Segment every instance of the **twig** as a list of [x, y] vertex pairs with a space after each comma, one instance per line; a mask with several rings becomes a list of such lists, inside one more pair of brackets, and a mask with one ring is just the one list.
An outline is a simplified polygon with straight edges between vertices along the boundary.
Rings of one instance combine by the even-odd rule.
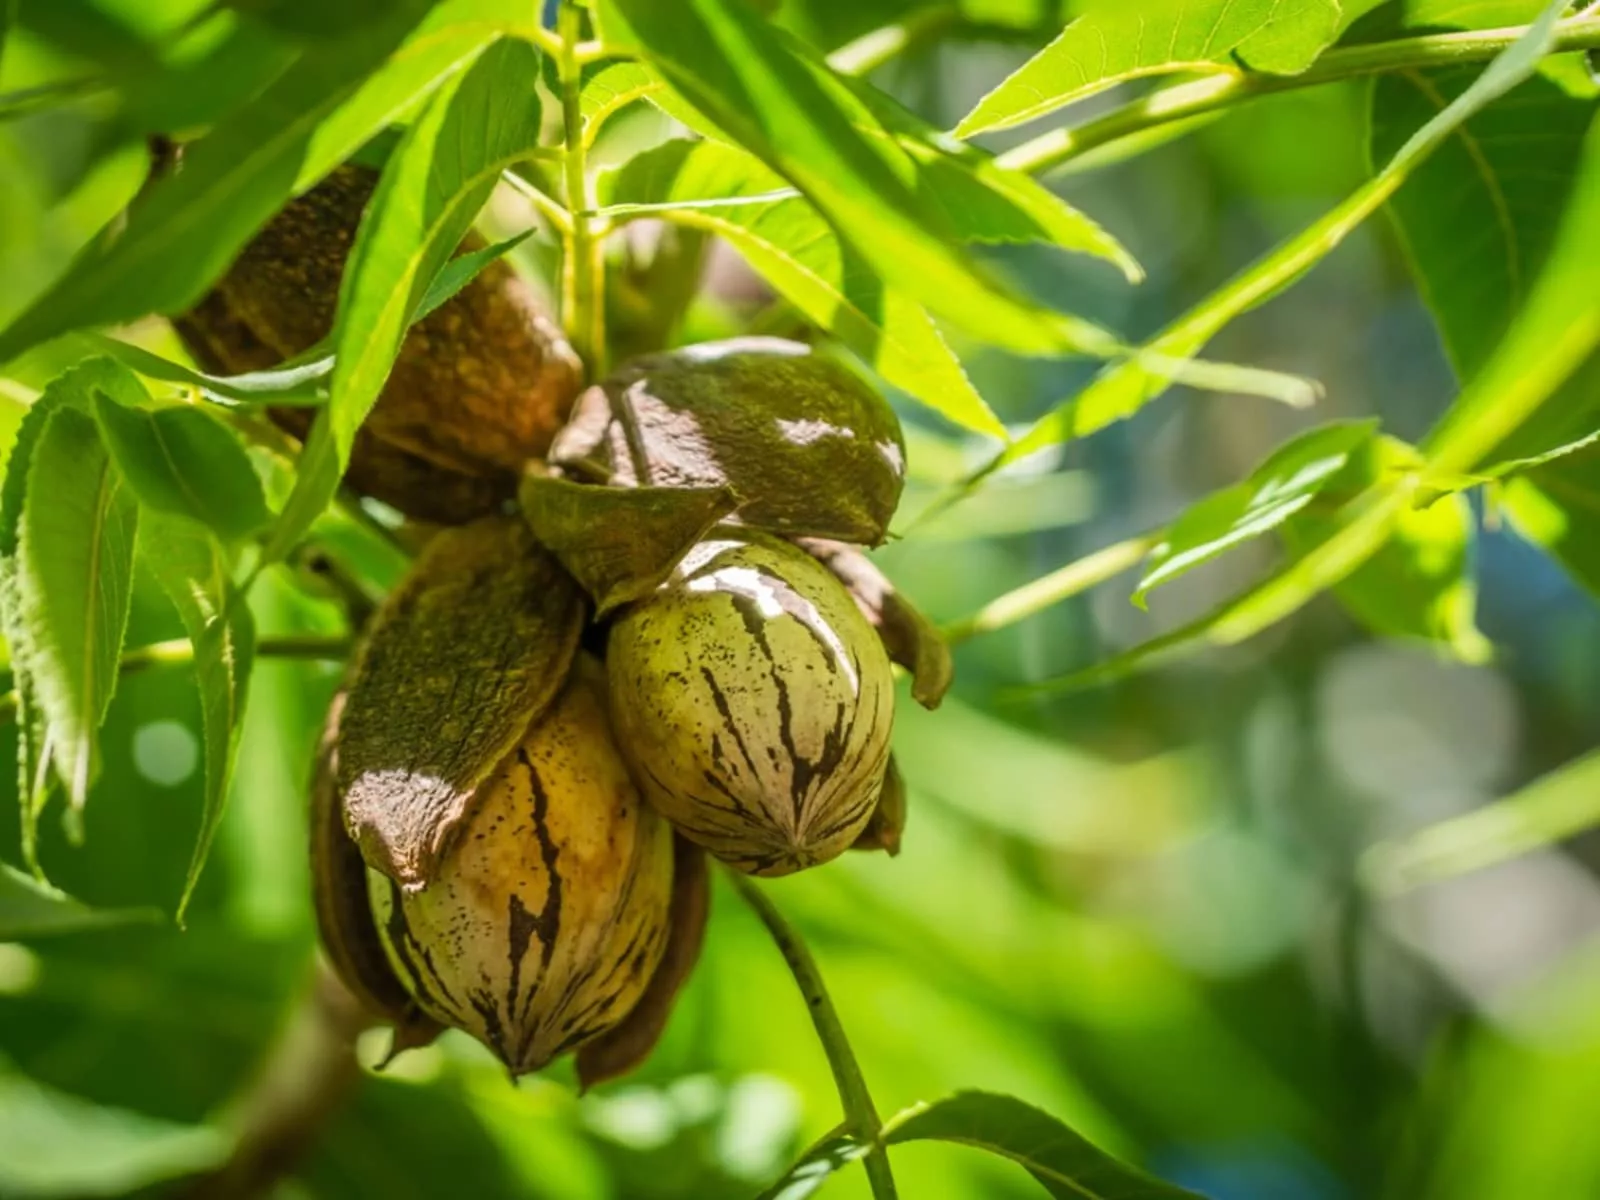
[[598, 206], [587, 170], [587, 155], [582, 136], [580, 39], [582, 11], [573, 0], [564, 0], [557, 20], [561, 41], [558, 63], [563, 116], [566, 205], [572, 214], [571, 228], [563, 231], [563, 322], [570, 340], [588, 368], [591, 380], [606, 374], [603, 241], [589, 212]]
[[817, 967], [804, 942], [759, 887], [747, 876], [729, 869], [728, 875], [740, 896], [756, 913], [777, 945], [799, 987], [833, 1073], [848, 1128], [868, 1148], [864, 1163], [875, 1200], [897, 1200], [898, 1195], [885, 1148], [881, 1143], [882, 1124], [852, 1048]]
[[864, 76], [919, 44], [935, 38], [960, 21], [962, 15], [958, 6], [951, 4], [931, 8], [912, 14], [902, 21], [875, 29], [840, 47], [828, 55], [828, 65], [842, 74]]
[[[1046, 172], [1108, 144], [1170, 124], [1219, 112], [1262, 96], [1376, 74], [1484, 62], [1507, 48], [1527, 31], [1527, 25], [1495, 29], [1435, 34], [1333, 49], [1323, 53], [1309, 69], [1299, 75], [1283, 76], [1226, 69], [1197, 79], [1165, 87], [1075, 127], [1052, 130], [999, 155], [997, 161], [1005, 167], [1033, 173]], [[1600, 47], [1600, 19], [1585, 16], [1558, 23], [1552, 53]]]
[[955, 643], [1014, 624], [1045, 609], [1110, 579], [1138, 563], [1161, 541], [1163, 534], [1159, 531], [1127, 539], [1090, 554], [995, 599], [975, 613], [944, 628], [941, 632], [947, 642]]

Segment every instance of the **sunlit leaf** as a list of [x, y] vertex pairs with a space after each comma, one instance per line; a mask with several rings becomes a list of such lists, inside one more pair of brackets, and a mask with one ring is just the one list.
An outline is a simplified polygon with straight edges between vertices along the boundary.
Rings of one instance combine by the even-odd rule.
[[[103, 910], [93, 908], [54, 888], [40, 882], [0, 862], [0, 942], [13, 941], [102, 929], [107, 927], [159, 919], [159, 914], [150, 910]], [[4, 1123], [4, 1103], [0, 1100], [0, 1126]]]
[[1376, 421], [1337, 422], [1315, 428], [1279, 447], [1244, 480], [1197, 501], [1171, 524], [1155, 549], [1132, 597], [1143, 608], [1147, 593], [1236, 546], [1276, 528], [1306, 507], [1342, 470], [1355, 449], [1374, 435]]
[[[1550, 5], [1540, 20], [1496, 59], [1442, 111], [1413, 133], [1371, 178], [1336, 207], [1245, 270], [1166, 327], [1143, 348], [1168, 363], [1187, 360], [1235, 318], [1280, 292], [1335, 249], [1352, 230], [1379, 208], [1429, 155], [1443, 145], [1461, 123], [1532, 74], [1549, 44], [1560, 3]], [[1087, 435], [1128, 417], [1163, 392], [1179, 372], [1135, 359], [1108, 366], [1089, 386], [1044, 417], [969, 481], [968, 487], [999, 467], [1049, 446]]]
[[95, 769], [96, 736], [116, 687], [131, 598], [131, 573], [138, 513], [134, 497], [102, 443], [92, 417], [64, 407], [52, 414], [34, 450], [21, 517], [18, 557], [19, 618], [26, 627], [31, 671], [41, 707], [48, 720], [51, 755], [74, 811], [81, 810]]
[[242, 594], [231, 582], [229, 557], [221, 544], [200, 524], [183, 516], [145, 513], [140, 530], [141, 557], [155, 575], [175, 607], [193, 647], [195, 684], [199, 694], [205, 783], [200, 830], [176, 914], [180, 924], [212, 845], [228, 793], [254, 656], [254, 621]]
[[532, 228], [505, 239], [459, 255], [445, 263], [437, 272], [410, 316], [410, 323], [421, 321], [460, 292], [488, 267], [510, 252], [532, 235]]
[[1101, 226], [1026, 173], [1000, 166], [991, 155], [939, 131], [887, 94], [858, 79], [851, 87], [878, 123], [862, 131], [878, 138], [887, 133], [914, 164], [917, 190], [947, 215], [950, 225], [964, 241], [1012, 243], [1046, 242], [1071, 251], [1093, 255], [1115, 265], [1131, 283], [1140, 281], [1144, 273], [1130, 253]]
[[[37, 693], [32, 622], [26, 617], [28, 606], [22, 590], [22, 565], [19, 554], [23, 519], [36, 452], [54, 414], [66, 408], [86, 412], [96, 387], [120, 395], [130, 380], [126, 372], [105, 359], [89, 359], [53, 380], [25, 412], [15, 437], [0, 498], [0, 605], [17, 703], [18, 752], [17, 789], [21, 808], [23, 852], [31, 867], [38, 872], [36, 836], [38, 820], [51, 786], [48, 720]], [[140, 391], [135, 387], [128, 397], [136, 403]]]
[[[885, 378], [961, 426], [1002, 438], [1006, 430], [974, 389], [960, 363], [923, 308], [906, 294], [884, 286], [863, 260], [840, 241], [827, 221], [803, 198], [767, 199], [785, 181], [742, 152], [716, 143], [674, 141], [632, 159], [621, 171], [601, 176], [602, 202], [632, 201], [672, 205], [659, 215], [675, 222], [715, 232], [742, 254], [753, 268], [810, 320], [835, 335]], [[696, 201], [729, 197], [757, 198], [755, 203], [714, 209], [690, 208]]]
[[1057, 38], [983, 98], [954, 130], [960, 137], [1028, 122], [1114, 85], [1138, 78], [1179, 72], [1236, 71], [1226, 60], [1236, 50], [1254, 70], [1293, 74], [1304, 70], [1337, 32], [1339, 8], [1336, 0], [1152, 0], [1132, 6], [1119, 0], [1097, 0], [1078, 9], [1080, 14]]
[[1314, 597], [1347, 577], [1385, 546], [1408, 499], [1394, 490], [1375, 490], [1352, 501], [1339, 515], [1336, 531], [1325, 540], [1244, 593], [1185, 625], [1080, 671], [1022, 689], [1028, 692], [1078, 689], [1106, 683], [1187, 653], [1201, 645], [1236, 645], [1292, 614]]
[[[1425, 639], [1446, 649], [1463, 662], [1483, 662], [1492, 650], [1475, 625], [1476, 587], [1469, 573], [1475, 522], [1467, 497], [1454, 494], [1401, 507], [1386, 543], [1333, 589], [1340, 602], [1365, 625], [1384, 636]], [[1361, 448], [1338, 478], [1331, 481], [1314, 506], [1293, 516], [1283, 527], [1284, 542], [1299, 554], [1331, 537], [1341, 525], [1336, 505], [1343, 505], [1403, 473], [1420, 471], [1422, 460], [1413, 448], [1386, 436]]]
[[1376, 844], [1363, 855], [1361, 871], [1369, 885], [1384, 893], [1397, 893], [1479, 870], [1580, 834], [1600, 823], [1600, 756], [1598, 752], [1584, 757], [1542, 777], [1508, 797], [1393, 840]]
[[583, 141], [591, 145], [606, 121], [613, 115], [634, 102], [647, 98], [665, 89], [666, 85], [656, 73], [643, 63], [630, 61], [607, 64], [583, 82], [579, 100]]
[[736, 0], [691, 0], [665, 7], [651, 0], [600, 0], [607, 41], [639, 50], [697, 109], [804, 193], [884, 280], [977, 335], [1013, 350], [1035, 353], [1110, 352], [1116, 339], [1084, 321], [1038, 309], [1003, 292], [961, 252], [945, 217], [913, 190], [914, 167], [889, 136], [867, 137], [860, 130], [875, 121], [847, 83]]
[[345, 270], [334, 334], [335, 362], [328, 407], [317, 423], [328, 433], [307, 443], [294, 493], [268, 546], [269, 558], [285, 553], [332, 498], [348, 460], [357, 430], [383, 388], [411, 317], [495, 186], [501, 172], [539, 144], [541, 106], [535, 89], [539, 54], [527, 43], [504, 41], [493, 45], [465, 74], [441, 88], [392, 155], [366, 212]]
[[970, 1090], [908, 1110], [887, 1121], [883, 1138], [889, 1146], [923, 1140], [947, 1141], [983, 1150], [1018, 1163], [1057, 1200], [1197, 1200], [1195, 1194], [1145, 1174], [1109, 1155], [1051, 1115], [1011, 1096]]
[[229, 430], [209, 414], [191, 405], [131, 408], [99, 392], [94, 399], [93, 411], [105, 444], [127, 484], [146, 508], [195, 520], [230, 542], [244, 537], [264, 527], [271, 519], [260, 482], [243, 446]]

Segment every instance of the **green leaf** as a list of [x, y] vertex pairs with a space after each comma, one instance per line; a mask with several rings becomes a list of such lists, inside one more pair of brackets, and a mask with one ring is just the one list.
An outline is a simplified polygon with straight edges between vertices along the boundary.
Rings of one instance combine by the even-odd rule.
[[1363, 855], [1359, 870], [1367, 885], [1384, 894], [1395, 894], [1485, 868], [1582, 833], [1600, 823], [1600, 753], [1592, 753], [1540, 778], [1510, 796], [1394, 840], [1378, 843]]
[[199, 408], [187, 405], [154, 408], [126, 406], [98, 392], [92, 408], [104, 442], [123, 477], [143, 505], [158, 512], [188, 517], [209, 528], [226, 541], [236, 541], [262, 529], [271, 519], [259, 479], [243, 446], [225, 426]]
[[1093, 0], [1057, 38], [984, 97], [954, 130], [961, 137], [1025, 123], [1110, 87], [1138, 78], [1181, 72], [1237, 73], [1226, 59], [1235, 50], [1256, 70], [1292, 74], [1304, 70], [1337, 33], [1339, 7], [1336, 0], [1149, 0], [1135, 5], [1119, 0]]
[[[297, 63], [261, 95], [186, 150], [183, 168], [158, 182], [129, 213], [126, 228], [79, 258], [62, 279], [0, 336], [0, 362], [39, 342], [78, 327], [128, 321], [152, 311], [175, 312], [187, 307], [224, 268], [249, 235], [285, 201], [301, 176], [308, 187], [322, 172], [307, 158], [317, 126], [332, 114], [409, 33], [428, 7], [426, 0], [402, 0], [384, 22], [309, 48]], [[392, 112], [372, 113], [355, 144], [381, 126]], [[321, 170], [333, 167], [344, 155], [329, 158]]]
[[179, 1125], [126, 1109], [104, 1107], [12, 1073], [0, 1073], [0, 1194], [24, 1200], [87, 1200], [127, 1196], [215, 1166], [225, 1160], [231, 1139], [215, 1127]]
[[17, 778], [24, 856], [37, 874], [41, 871], [36, 855], [37, 821], [49, 794], [51, 784], [48, 722], [37, 695], [34, 664], [35, 650], [21, 587], [22, 568], [18, 555], [22, 522], [35, 453], [52, 416], [63, 408], [85, 411], [96, 386], [115, 391], [127, 385], [128, 374], [106, 359], [88, 359], [52, 381], [24, 414], [13, 443], [0, 500], [0, 606], [17, 700], [18, 755]]
[[39, 882], [6, 864], [0, 862], [0, 942], [88, 931], [136, 922], [158, 920], [160, 915], [152, 910], [105, 910], [95, 909], [46, 884]]
[[[1594, 98], [1574, 96], [1542, 73], [1524, 82], [1464, 123], [1391, 199], [1389, 206], [1423, 297], [1436, 318], [1450, 359], [1461, 379], [1471, 379], [1497, 345], [1544, 265], [1577, 174], [1584, 137], [1597, 110]], [[1441, 72], [1405, 72], [1379, 76], [1372, 91], [1370, 143], [1373, 159], [1381, 161], [1394, 151], [1409, 130], [1438, 113], [1470, 84], [1472, 72], [1459, 69]]]
[[531, 228], [503, 240], [459, 255], [446, 263], [433, 278], [410, 318], [409, 323], [421, 321], [460, 292], [488, 267], [514, 249], [534, 233]]
[[383, 388], [411, 319], [493, 189], [502, 171], [539, 144], [541, 107], [535, 89], [539, 53], [526, 43], [503, 41], [491, 46], [467, 72], [438, 91], [391, 156], [363, 219], [345, 271], [334, 332], [335, 362], [328, 407], [316, 423], [327, 428], [326, 441], [306, 446], [294, 492], [269, 545], [269, 555], [285, 553], [333, 497], [359, 427]]
[[1169, 365], [1134, 358], [1108, 366], [1085, 390], [1050, 412], [963, 485], [968, 490], [996, 469], [1047, 447], [1087, 435], [1134, 414], [1166, 389], [1176, 374], [1170, 365], [1188, 360], [1233, 319], [1282, 291], [1338, 246], [1348, 234], [1382, 205], [1433, 152], [1446, 142], [1460, 124], [1531, 75], [1550, 44], [1554, 23], [1562, 6], [1557, 0], [1527, 32], [1489, 64], [1470, 86], [1408, 138], [1373, 177], [1317, 221], [1267, 254], [1163, 329], [1143, 350]]
[[[991, 155], [939, 131], [891, 97], [860, 80], [854, 80], [851, 88], [916, 167], [916, 189], [945, 214], [951, 227], [963, 240], [985, 243], [1050, 243], [1070, 251], [1093, 255], [1117, 266], [1129, 282], [1138, 283], [1144, 273], [1132, 254], [1098, 224], [1028, 174], [1001, 166]], [[863, 132], [883, 136], [876, 126]]]
[[470, 63], [526, 10], [514, 0], [397, 0], [382, 21], [307, 47], [297, 62], [255, 99], [224, 119], [205, 137], [186, 148], [182, 169], [157, 183], [129, 213], [125, 228], [79, 258], [57, 284], [0, 335], [0, 361], [8, 360], [30, 346], [75, 328], [128, 321], [152, 312], [174, 313], [187, 309], [225, 268], [250, 235], [293, 195], [304, 192], [402, 112]]
[[[1335, 585], [1334, 594], [1355, 617], [1373, 631], [1386, 636], [1429, 640], [1449, 650], [1458, 660], [1475, 663], [1488, 660], [1492, 649], [1475, 624], [1476, 589], [1469, 572], [1475, 523], [1467, 497], [1453, 493], [1420, 507], [1415, 502], [1399, 509], [1388, 540], [1357, 569]], [[1401, 474], [1419, 472], [1423, 463], [1414, 448], [1386, 436], [1363, 446], [1312, 509], [1296, 514], [1283, 527], [1284, 540], [1299, 554], [1329, 539], [1340, 527], [1338, 513], [1317, 511], [1320, 506], [1342, 505]]]
[[236, 755], [255, 648], [254, 622], [243, 595], [231, 582], [229, 558], [222, 545], [200, 524], [181, 516], [146, 513], [140, 535], [141, 554], [177, 610], [194, 650], [195, 683], [200, 698], [205, 783], [201, 825], [176, 915], [180, 925], [212, 845], [223, 812]]
[[[1600, 107], [1592, 81], [1572, 79], [1572, 73], [1552, 70], [1533, 77], [1470, 120], [1394, 197], [1390, 208], [1422, 294], [1434, 316], [1458, 378], [1469, 382], [1480, 370], [1522, 308], [1549, 255], [1583, 163], [1584, 139]], [[1496, 450], [1495, 459], [1535, 457], [1589, 433], [1600, 420], [1600, 362], [1591, 361]], [[1395, 140], [1395, 127], [1436, 110], [1465, 86], [1460, 70], [1381, 76], [1373, 90], [1370, 142], [1376, 155]], [[1453, 25], [1485, 19], [1481, 14], [1452, 0], [1407, 5], [1405, 16], [1411, 25]], [[1500, 13], [1494, 19], [1526, 19], [1538, 6], [1521, 2]]]
[[[801, 198], [767, 199], [774, 188], [783, 186], [783, 179], [737, 149], [712, 142], [672, 141], [636, 157], [618, 171], [600, 176], [601, 201], [670, 204], [660, 215], [676, 223], [706, 229], [727, 241], [781, 294], [812, 322], [836, 336], [888, 381], [964, 428], [1004, 439], [1005, 429], [973, 387], [962, 366], [922, 306], [906, 294], [886, 287], [807, 201]], [[758, 197], [760, 202], [711, 210], [688, 207], [696, 202], [722, 197]]]
[[579, 105], [583, 143], [588, 147], [593, 144], [605, 122], [612, 116], [634, 102], [648, 98], [666, 89], [664, 81], [646, 65], [640, 62], [628, 61], [607, 64], [584, 81], [579, 95]]
[[332, 374], [333, 356], [315, 349], [285, 365], [266, 370], [231, 376], [216, 376], [199, 371], [118, 339], [91, 332], [76, 335], [85, 343], [104, 355], [114, 358], [146, 378], [193, 387], [201, 391], [207, 398], [220, 403], [270, 404], [274, 406], [316, 406], [326, 403], [326, 397], [315, 385]]
[[1011, 1096], [968, 1090], [900, 1113], [885, 1124], [884, 1141], [890, 1146], [918, 1140], [937, 1140], [969, 1146], [1009, 1159], [1026, 1169], [1051, 1195], [1063, 1200], [1198, 1200], [1195, 1194], [1147, 1175], [1110, 1156], [1052, 1116]]
[[728, 488], [618, 488], [583, 484], [530, 472], [519, 486], [520, 507], [538, 541], [555, 555], [595, 602], [597, 619], [623, 603], [643, 598], [664, 582], [685, 553], [717, 523], [737, 510], [739, 500]]
[[1600, 290], [1594, 286], [1594, 263], [1600, 260], [1600, 118], [1592, 121], [1579, 158], [1578, 175], [1544, 266], [1509, 329], [1424, 444], [1430, 475], [1445, 479], [1490, 469], [1499, 461], [1514, 460], [1554, 448], [1594, 430], [1600, 397]]
[[1148, 592], [1242, 543], [1278, 527], [1303, 508], [1345, 467], [1354, 451], [1374, 435], [1377, 421], [1335, 422], [1312, 429], [1279, 447], [1240, 483], [1218, 491], [1197, 502], [1172, 523], [1155, 549], [1131, 599], [1142, 608]]
[[876, 122], [846, 81], [736, 0], [690, 0], [667, 6], [652, 0], [599, 0], [606, 41], [641, 52], [694, 107], [801, 190], [885, 281], [995, 345], [1026, 353], [1111, 352], [1116, 340], [1088, 322], [1038, 309], [1003, 292], [960, 250], [944, 216], [914, 190], [914, 166], [886, 133], [871, 138], [860, 132]]
[[1326, 48], [1335, 41], [1347, 18], [1340, 0], [1287, 0], [1277, 5], [1265, 24], [1236, 47], [1235, 55], [1251, 70], [1270, 74], [1295, 75], [1307, 70]]
[[93, 419], [68, 407], [51, 414], [33, 453], [21, 517], [18, 556], [19, 617], [26, 629], [30, 673], [48, 723], [51, 755], [75, 812], [81, 811], [95, 767], [95, 740], [116, 687], [131, 598], [131, 572], [138, 513], [135, 500], [100, 440]]
[[1600, 596], [1600, 447], [1592, 442], [1583, 449], [1530, 470], [1507, 481], [1498, 496], [1500, 509], [1522, 536], [1546, 550], [1562, 564], [1572, 578], [1592, 593]]
[[836, 1134], [822, 1140], [806, 1151], [784, 1175], [761, 1193], [757, 1200], [805, 1200], [819, 1190], [831, 1175], [867, 1154], [867, 1147], [848, 1134]]

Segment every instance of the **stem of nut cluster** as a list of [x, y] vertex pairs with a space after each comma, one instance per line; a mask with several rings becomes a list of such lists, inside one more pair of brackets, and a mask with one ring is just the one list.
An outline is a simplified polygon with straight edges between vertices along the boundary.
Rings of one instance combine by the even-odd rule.
[[[1330, 49], [1299, 75], [1283, 76], [1228, 69], [1162, 88], [1075, 127], [1052, 130], [998, 155], [997, 162], [1006, 167], [1031, 173], [1043, 173], [1113, 142], [1177, 122], [1216, 113], [1261, 96], [1377, 74], [1488, 61], [1526, 33], [1527, 25], [1495, 29], [1440, 33]], [[1600, 20], [1586, 12], [1557, 24], [1552, 52], [1600, 48]]]
[[801, 938], [755, 882], [742, 874], [729, 869], [728, 875], [740, 896], [756, 913], [777, 945], [799, 987], [833, 1073], [849, 1130], [869, 1148], [863, 1160], [875, 1200], [897, 1200], [898, 1195], [886, 1150], [881, 1141], [882, 1124], [853, 1051], [816, 964]]
[[[352, 639], [343, 636], [309, 635], [288, 635], [261, 638], [254, 649], [257, 658], [284, 658], [329, 661], [344, 661], [352, 650]], [[120, 672], [125, 675], [153, 667], [188, 664], [193, 661], [193, 645], [186, 637], [137, 647], [125, 652], [119, 663]], [[16, 691], [0, 694], [0, 725], [15, 719], [18, 701]]]
[[562, 45], [558, 64], [563, 116], [564, 147], [563, 154], [567, 206], [571, 214], [571, 228], [563, 231], [563, 321], [568, 336], [589, 370], [590, 379], [600, 378], [607, 372], [604, 303], [604, 270], [603, 241], [591, 213], [597, 206], [587, 168], [587, 155], [582, 136], [581, 93], [581, 10], [573, 0], [563, 0], [557, 22]]

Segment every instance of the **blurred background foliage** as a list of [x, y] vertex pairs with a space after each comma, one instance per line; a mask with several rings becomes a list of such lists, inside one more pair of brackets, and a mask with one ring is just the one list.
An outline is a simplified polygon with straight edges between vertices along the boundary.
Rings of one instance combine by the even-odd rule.
[[[1493, 662], [1461, 666], [1422, 646], [1373, 639], [1327, 596], [1253, 642], [1087, 692], [1019, 699], [1012, 688], [1089, 664], [1191, 618], [1261, 573], [1268, 553], [1258, 542], [1192, 573], [1136, 610], [1127, 578], [960, 647], [957, 690], [936, 715], [903, 703], [896, 739], [913, 803], [903, 855], [853, 856], [770, 889], [812, 943], [884, 1111], [971, 1085], [1013, 1093], [1054, 1112], [1107, 1148], [1219, 1200], [1517, 1200], [1600, 1195], [1593, 1106], [1600, 1097], [1600, 844], [1586, 838], [1395, 898], [1362, 888], [1358, 862], [1371, 846], [1480, 805], [1582, 754], [1600, 736], [1600, 614], [1553, 563], [1494, 520], [1480, 520], [1475, 548], [1479, 625], [1495, 646]], [[184, 932], [165, 920], [0, 948], [0, 1198], [126, 1196], [214, 1160], [223, 1143], [212, 1127], [279, 1037], [310, 980], [314, 940], [304, 849], [304, 781], [335, 667], [264, 660], [257, 666], [232, 802]], [[654, 1059], [635, 1077], [579, 1098], [561, 1070], [511, 1086], [484, 1050], [456, 1035], [367, 1075], [278, 1198], [508, 1196], [578, 1200], [749, 1197], [838, 1119], [833, 1085], [791, 978], [753, 917], [719, 890], [705, 956]], [[1227, 329], [1213, 355], [1315, 376], [1327, 389], [1316, 413], [1181, 389], [1124, 424], [1015, 469], [982, 496], [880, 553], [883, 566], [932, 616], [946, 621], [1091, 550], [1163, 523], [1312, 422], [1376, 414], [1394, 435], [1418, 438], [1455, 394], [1451, 371], [1386, 222], [1372, 221], [1288, 293]], [[1364, 82], [1264, 99], [1139, 158], [1052, 181], [1128, 245], [1150, 274], [1136, 289], [1106, 265], [1035, 247], [995, 252], [994, 260], [1039, 296], [1135, 336], [1151, 332], [1365, 178]], [[23, 1], [0, 68], [4, 94], [115, 69], [132, 83], [0, 122], [0, 325], [22, 310], [133, 194], [146, 169], [142, 135], [226, 107], [227, 95], [141, 86], [199, 61], [202, 49], [172, 35], [202, 7], [194, 0]], [[77, 847], [49, 820], [43, 857], [55, 882], [97, 907], [173, 909], [200, 817], [198, 706], [183, 672], [154, 669], [124, 679], [104, 733], [105, 768]], [[981, 36], [917, 50], [874, 77], [939, 127], [948, 127], [1061, 20], [1059, 5], [991, 0], [971, 6]], [[895, 1157], [904, 1195], [957, 1200], [1032, 1196], [1035, 1186], [1016, 1168], [956, 1148], [918, 1144]], [[958, 346], [980, 390], [1007, 423], [1025, 426], [1082, 381], [1087, 369]], [[724, 335], [770, 299], [734, 255], [717, 252], [681, 339]], [[902, 15], [903, 0], [784, 0], [776, 18], [829, 48]], [[908, 406], [913, 505], [981, 461], [981, 448]], [[279, 567], [251, 597], [262, 634], [338, 631], [339, 614]], [[9, 367], [0, 385], [0, 443], [65, 351], [48, 347]], [[139, 580], [129, 645], [182, 634], [152, 581]], [[203, 82], [246, 90], [273, 43], [252, 25], [253, 51]], [[375, 579], [399, 568], [331, 516], [321, 534], [365, 553]], [[18, 862], [14, 821], [0, 822], [0, 858]], [[841, 1200], [867, 1191], [848, 1171], [828, 1185]], [[177, 353], [155, 321], [137, 335]], [[654, 136], [625, 122], [615, 140]]]

